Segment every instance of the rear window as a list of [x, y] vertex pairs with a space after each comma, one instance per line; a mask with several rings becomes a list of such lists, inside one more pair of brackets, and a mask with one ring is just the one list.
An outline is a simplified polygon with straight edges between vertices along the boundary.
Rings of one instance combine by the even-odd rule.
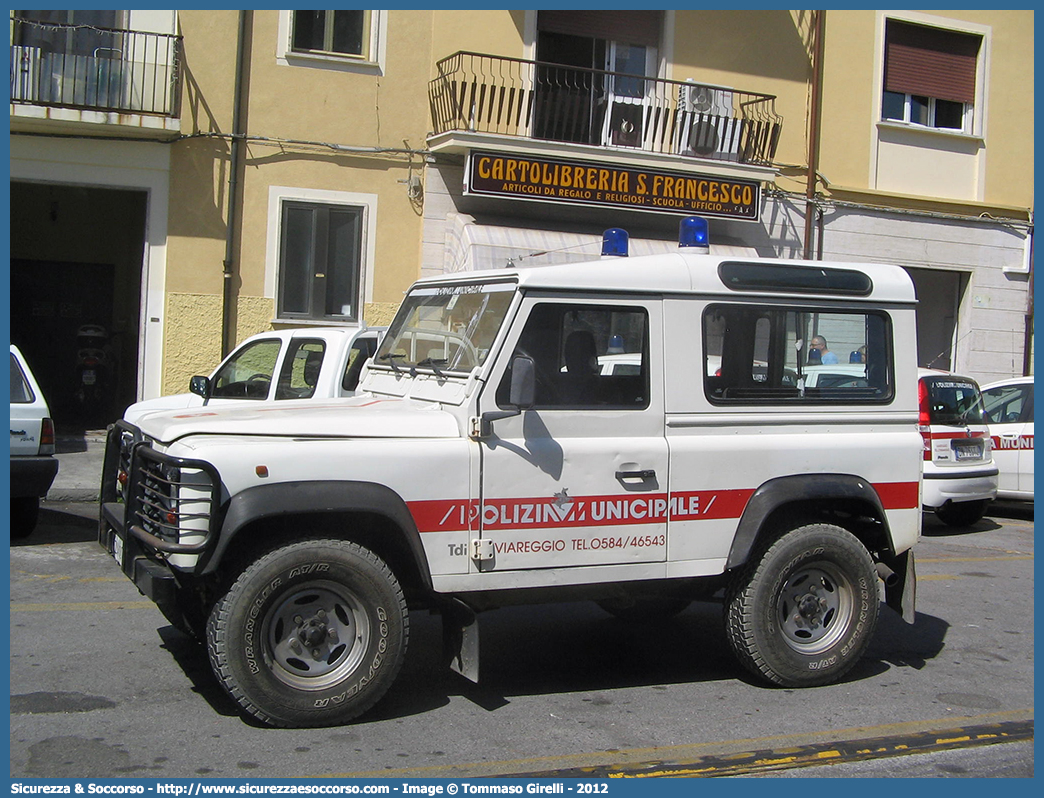
[[986, 423], [986, 419], [979, 387], [975, 382], [964, 378], [942, 377], [921, 378], [927, 390], [929, 417], [932, 425], [961, 426]]
[[14, 354], [11, 354], [10, 369], [10, 404], [16, 404], [31, 403], [35, 400], [32, 391], [18, 363]]

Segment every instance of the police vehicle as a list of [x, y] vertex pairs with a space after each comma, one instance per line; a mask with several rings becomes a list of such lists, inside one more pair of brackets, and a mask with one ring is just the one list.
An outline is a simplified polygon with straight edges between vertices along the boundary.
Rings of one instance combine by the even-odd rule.
[[[739, 663], [770, 684], [802, 688], [836, 681], [858, 662], [874, 634], [882, 600], [912, 623], [915, 585], [912, 548], [919, 537], [922, 441], [918, 428], [914, 289], [899, 266], [718, 257], [686, 245], [674, 253], [636, 258], [608, 256], [586, 263], [456, 274], [420, 280], [411, 288], [362, 378], [357, 396], [288, 407], [203, 407], [148, 414], [136, 425], [121, 421], [110, 430], [103, 480], [100, 541], [126, 574], [177, 626], [206, 640], [214, 673], [245, 713], [276, 727], [346, 723], [372, 706], [394, 682], [405, 657], [411, 611], [441, 612], [451, 668], [478, 678], [478, 618], [482, 610], [512, 604], [589, 599], [624, 619], [666, 618], [696, 600], [721, 600], [727, 639]], [[820, 334], [838, 351], [864, 350], [860, 374], [836, 384], [808, 378], [809, 341]], [[706, 240], [697, 220], [689, 220], [687, 244]], [[629, 367], [604, 368], [609, 353]]]

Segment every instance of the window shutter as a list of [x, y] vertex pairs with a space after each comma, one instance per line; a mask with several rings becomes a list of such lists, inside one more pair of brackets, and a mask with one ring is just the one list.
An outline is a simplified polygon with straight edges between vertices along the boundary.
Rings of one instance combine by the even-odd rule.
[[886, 30], [885, 71], [885, 87], [887, 91], [966, 103], [975, 103], [975, 90], [976, 63], [982, 37], [888, 20]]
[[564, 11], [538, 11], [538, 30], [617, 42], [624, 44], [659, 47], [663, 12], [658, 10], [647, 11], [603, 10]]

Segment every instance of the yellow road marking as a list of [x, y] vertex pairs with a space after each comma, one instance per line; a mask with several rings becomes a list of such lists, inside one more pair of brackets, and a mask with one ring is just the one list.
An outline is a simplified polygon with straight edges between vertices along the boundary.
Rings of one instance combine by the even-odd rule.
[[[1033, 708], [987, 713], [969, 717], [954, 717], [805, 733], [681, 745], [582, 753], [478, 763], [467, 763], [372, 771], [322, 774], [324, 778], [473, 778], [584, 769], [593, 770], [606, 768], [624, 770], [644, 763], [657, 762], [656, 774], [643, 770], [642, 776], [661, 774], [666, 776], [697, 775], [721, 771], [720, 766], [705, 767], [695, 763], [668, 771], [663, 762], [694, 760], [709, 756], [735, 761], [738, 768], [754, 751], [764, 755], [777, 746], [776, 755], [793, 750], [794, 745], [832, 744], [826, 751], [828, 761], [834, 761], [838, 740], [847, 740], [857, 744], [861, 739], [870, 742], [878, 738], [951, 731], [959, 727], [1032, 720]], [[910, 752], [910, 747], [899, 739], [894, 744], [880, 751]], [[635, 777], [633, 771], [625, 773], [603, 773], [606, 778]]]

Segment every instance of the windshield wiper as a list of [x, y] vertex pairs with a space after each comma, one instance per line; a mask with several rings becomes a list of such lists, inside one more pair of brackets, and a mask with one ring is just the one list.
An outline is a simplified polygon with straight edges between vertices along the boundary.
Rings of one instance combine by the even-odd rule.
[[387, 361], [397, 375], [403, 371], [394, 360], [401, 358], [405, 358], [405, 353], [393, 353], [389, 352], [379, 356], [378, 360]]
[[447, 364], [447, 359], [436, 359], [429, 357], [420, 361], [415, 365], [418, 367], [430, 367], [437, 377], [441, 379], [446, 377], [439, 367]]

